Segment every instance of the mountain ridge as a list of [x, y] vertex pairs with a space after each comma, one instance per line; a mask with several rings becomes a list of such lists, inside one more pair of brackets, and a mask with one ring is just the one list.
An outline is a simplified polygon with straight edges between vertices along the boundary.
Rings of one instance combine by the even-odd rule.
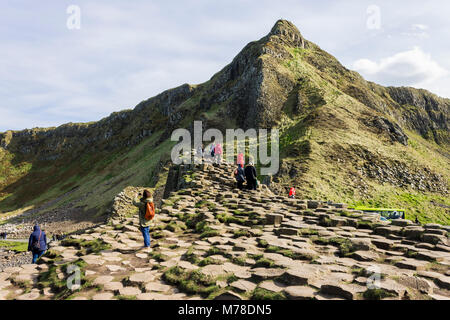
[[192, 129], [193, 120], [202, 120], [205, 128], [280, 128], [281, 165], [279, 174], [264, 181], [271, 189], [283, 195], [289, 186], [296, 185], [302, 197], [385, 206], [404, 206], [411, 211], [411, 217], [419, 216], [425, 222], [449, 223], [448, 205], [449, 165], [449, 119], [450, 101], [419, 89], [384, 87], [365, 80], [357, 73], [346, 68], [335, 58], [304, 38], [294, 24], [280, 19], [266, 36], [245, 46], [230, 63], [204, 83], [196, 85], [185, 84], [165, 91], [140, 103], [132, 110], [116, 112], [97, 122], [85, 124], [67, 124], [57, 128], [10, 131], [0, 134], [0, 211], [9, 212], [29, 206], [36, 206], [70, 191], [76, 191], [60, 202], [76, 201], [76, 205], [87, 209], [96, 209], [98, 215], [105, 215], [115, 195], [128, 186], [145, 186], [154, 187], [164, 184], [167, 177], [163, 169], [169, 163], [170, 137], [172, 130], [182, 127]]

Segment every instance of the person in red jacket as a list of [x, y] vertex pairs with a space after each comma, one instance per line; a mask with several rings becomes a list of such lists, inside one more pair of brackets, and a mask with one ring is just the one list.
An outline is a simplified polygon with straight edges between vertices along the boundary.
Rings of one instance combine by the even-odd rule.
[[291, 187], [289, 193], [289, 198], [295, 198], [295, 188], [293, 187]]
[[244, 159], [244, 155], [243, 153], [239, 153], [237, 157], [237, 163], [238, 167], [239, 165], [243, 168], [245, 163]]

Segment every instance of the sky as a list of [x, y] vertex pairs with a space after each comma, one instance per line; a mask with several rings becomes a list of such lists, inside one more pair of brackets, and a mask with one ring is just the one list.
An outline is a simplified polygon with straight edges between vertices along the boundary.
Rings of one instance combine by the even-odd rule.
[[85, 122], [99, 120], [115, 111], [134, 108], [138, 103], [166, 90], [185, 83], [196, 84], [207, 81], [231, 61], [247, 43], [261, 38], [267, 34], [278, 19], [286, 19], [294, 23], [305, 37], [333, 55], [348, 68], [360, 72], [366, 79], [383, 85], [408, 86], [427, 89], [441, 96], [450, 98], [450, 1], [442, 0], [421, 1], [411, 0], [382, 1], [348, 0], [294, 0], [229, 0], [225, 1], [203, 0], [164, 1], [148, 0], [39, 0], [17, 0], [0, 2], [0, 132], [38, 127], [51, 127], [70, 122]]

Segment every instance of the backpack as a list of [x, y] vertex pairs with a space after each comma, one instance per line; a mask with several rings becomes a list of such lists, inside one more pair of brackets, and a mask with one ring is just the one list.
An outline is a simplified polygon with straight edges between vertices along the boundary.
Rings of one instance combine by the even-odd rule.
[[41, 247], [40, 249], [40, 239], [42, 232], [41, 230], [40, 233], [38, 240], [33, 242], [32, 245], [32, 250], [35, 251], [40, 251]]
[[149, 221], [153, 219], [155, 215], [155, 211], [154, 204], [153, 202], [147, 202], [145, 205], [145, 214], [144, 216], [145, 220]]

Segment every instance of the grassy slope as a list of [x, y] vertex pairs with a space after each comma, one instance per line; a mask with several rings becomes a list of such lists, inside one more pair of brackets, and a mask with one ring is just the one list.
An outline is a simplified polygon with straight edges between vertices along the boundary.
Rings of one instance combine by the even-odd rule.
[[[289, 105], [285, 108], [286, 112], [282, 127], [281, 146], [287, 160], [306, 163], [308, 170], [297, 183], [302, 194], [306, 197], [346, 202], [352, 204], [361, 204], [379, 207], [401, 207], [407, 209], [407, 217], [413, 219], [418, 214], [420, 222], [437, 222], [450, 225], [450, 217], [448, 209], [433, 205], [431, 201], [450, 206], [450, 201], [447, 197], [434, 193], [403, 189], [387, 184], [381, 184], [374, 180], [364, 179], [369, 189], [369, 197], [359, 194], [355, 189], [350, 172], [357, 173], [353, 163], [345, 160], [345, 155], [341, 155], [344, 161], [338, 164], [327, 161], [327, 156], [335, 152], [335, 146], [360, 145], [383, 158], [401, 161], [412, 167], [428, 167], [433, 171], [442, 174], [446, 181], [450, 181], [450, 168], [448, 159], [439, 152], [442, 147], [421, 137], [417, 134], [407, 131], [410, 140], [408, 147], [397, 143], [392, 144], [383, 137], [374, 134], [364, 129], [358, 119], [363, 113], [372, 113], [376, 112], [341, 91], [330, 82], [323, 79], [314, 67], [304, 61], [304, 56], [311, 53], [306, 50], [290, 50], [294, 57], [284, 65], [296, 79], [308, 79], [306, 96], [313, 95], [316, 91], [325, 98], [326, 104], [322, 106], [306, 105], [304, 113], [296, 116], [291, 114]], [[305, 140], [311, 144], [311, 153], [307, 156], [301, 154], [296, 156], [289, 156], [291, 148], [304, 145]], [[308, 116], [316, 119], [308, 125], [304, 121]], [[293, 181], [286, 177], [285, 181], [288, 185]]]
[[[15, 214], [58, 197], [67, 192], [74, 189], [74, 191], [69, 193], [45, 209], [42, 213], [71, 202], [82, 199], [76, 204], [86, 209], [96, 209], [99, 215], [104, 213], [111, 203], [116, 194], [129, 185], [138, 186], [153, 186], [160, 185], [158, 166], [161, 161], [166, 161], [173, 143], [167, 140], [155, 147], [155, 143], [159, 139], [161, 132], [153, 135], [138, 145], [128, 150], [121, 150], [105, 155], [99, 159], [93, 155], [84, 155], [74, 162], [70, 164], [69, 168], [41, 168], [45, 172], [51, 172], [53, 177], [65, 176], [65, 173], [73, 168], [79, 168], [79, 173], [75, 170], [64, 180], [50, 179], [53, 184], [36, 198], [26, 203], [28, 207], [22, 208], [25, 204], [14, 201], [16, 194], [21, 196], [20, 190], [10, 195], [11, 201], [2, 203], [1, 211], [8, 211], [20, 208]], [[85, 197], [86, 193], [90, 195]], [[22, 174], [26, 174], [26, 170]]]

